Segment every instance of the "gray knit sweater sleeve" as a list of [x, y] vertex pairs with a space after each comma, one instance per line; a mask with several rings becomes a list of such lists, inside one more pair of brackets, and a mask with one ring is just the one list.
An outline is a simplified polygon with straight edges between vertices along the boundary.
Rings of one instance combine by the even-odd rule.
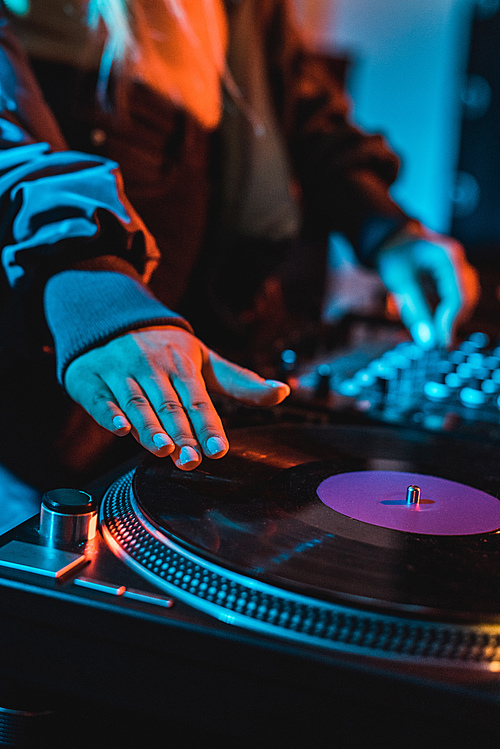
[[102, 270], [68, 270], [57, 274], [50, 279], [45, 288], [44, 303], [46, 319], [54, 340], [58, 380], [62, 383], [66, 369], [75, 358], [91, 349], [103, 344], [115, 337], [128, 331], [149, 326], [174, 325], [192, 332], [190, 325], [182, 318], [158, 301], [140, 281], [122, 273]]

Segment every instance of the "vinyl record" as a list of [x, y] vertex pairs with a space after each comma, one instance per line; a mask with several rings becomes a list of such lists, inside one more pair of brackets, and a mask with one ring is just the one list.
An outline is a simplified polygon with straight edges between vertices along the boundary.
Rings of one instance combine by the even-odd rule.
[[[324, 601], [394, 612], [417, 612], [428, 617], [464, 621], [500, 618], [500, 500], [500, 470], [496, 448], [438, 435], [380, 427], [287, 424], [238, 430], [230, 434], [231, 452], [220, 461], [206, 460], [193, 473], [176, 470], [170, 460], [148, 459], [133, 474], [133, 497], [140, 511], [155, 530], [194, 557], [255, 581]], [[419, 484], [422, 499], [417, 506], [407, 503], [407, 487]]]

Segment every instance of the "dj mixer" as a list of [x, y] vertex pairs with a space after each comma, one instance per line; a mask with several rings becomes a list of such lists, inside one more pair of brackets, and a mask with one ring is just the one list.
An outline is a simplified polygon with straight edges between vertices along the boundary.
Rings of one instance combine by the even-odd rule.
[[[383, 423], [399, 424], [441, 432], [457, 432], [486, 439], [498, 439], [500, 435], [500, 344], [482, 332], [474, 332], [451, 349], [437, 348], [426, 350], [407, 339], [389, 343], [385, 341], [327, 355], [321, 355], [290, 377], [297, 402], [327, 409], [333, 413], [353, 413]], [[293, 359], [292, 352], [286, 351], [283, 358]]]

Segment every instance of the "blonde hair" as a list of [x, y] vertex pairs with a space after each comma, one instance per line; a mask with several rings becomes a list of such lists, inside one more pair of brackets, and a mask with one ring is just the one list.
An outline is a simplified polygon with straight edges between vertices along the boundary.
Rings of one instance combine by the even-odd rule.
[[87, 16], [89, 28], [96, 33], [104, 28], [105, 34], [105, 41], [100, 63], [97, 91], [97, 97], [102, 107], [108, 109], [110, 105], [108, 94], [108, 89], [112, 66], [122, 71], [127, 57], [134, 53], [135, 43], [131, 27], [128, 0], [88, 0]]
[[122, 62], [134, 47], [134, 40], [132, 31], [128, 0], [88, 0], [88, 23], [91, 29], [96, 31], [102, 23], [106, 31], [107, 39], [106, 45], [113, 59]]
[[94, 30], [105, 28], [105, 40], [99, 74], [98, 95], [102, 103], [106, 102], [112, 66], [120, 72], [128, 71], [180, 106], [186, 106], [205, 126], [214, 127], [220, 116], [220, 80], [224, 72], [227, 37], [226, 17], [222, 0], [198, 0], [188, 3], [183, 0], [88, 0], [88, 24]]

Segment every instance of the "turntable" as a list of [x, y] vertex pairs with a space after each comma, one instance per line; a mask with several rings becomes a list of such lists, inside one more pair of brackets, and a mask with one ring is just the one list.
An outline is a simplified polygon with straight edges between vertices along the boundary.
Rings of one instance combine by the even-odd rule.
[[234, 430], [229, 454], [222, 461], [205, 461], [195, 472], [179, 472], [170, 461], [147, 457], [85, 493], [72, 490], [47, 493], [39, 515], [0, 538], [0, 583], [3, 604], [1, 650], [2, 672], [51, 691], [63, 690], [79, 703], [111, 706], [191, 731], [197, 730], [265, 746], [300, 746], [324, 736], [329, 727], [347, 747], [376, 736], [395, 746], [468, 739], [480, 746], [494, 745], [500, 712], [500, 475], [497, 446], [460, 438], [381, 426], [282, 423]]

